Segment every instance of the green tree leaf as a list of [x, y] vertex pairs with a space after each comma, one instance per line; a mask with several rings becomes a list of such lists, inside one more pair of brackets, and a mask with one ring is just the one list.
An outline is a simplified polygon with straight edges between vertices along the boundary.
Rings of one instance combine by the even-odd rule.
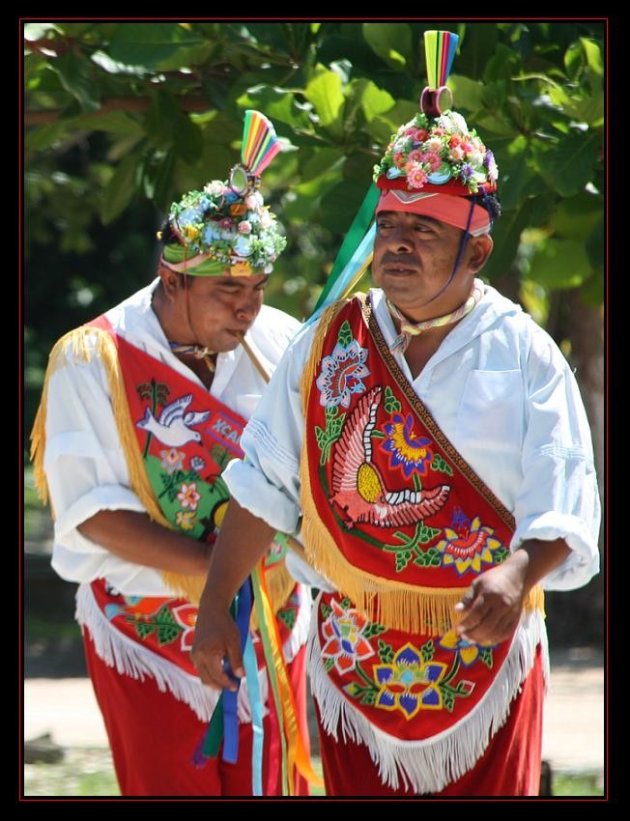
[[132, 153], [123, 158], [115, 170], [108, 185], [104, 192], [103, 202], [101, 210], [101, 219], [104, 224], [108, 224], [118, 217], [131, 201], [135, 192], [135, 180], [137, 169], [137, 157]]
[[66, 53], [57, 58], [53, 65], [59, 76], [63, 86], [78, 102], [83, 111], [93, 111], [97, 109], [99, 104], [99, 86], [92, 81], [90, 62], [84, 57], [73, 50], [68, 50]]
[[110, 56], [115, 60], [128, 65], [140, 65], [150, 68], [155, 68], [159, 64], [172, 58], [181, 50], [195, 46], [204, 45], [204, 39], [201, 34], [187, 29], [178, 24], [164, 23], [125, 23], [118, 26], [111, 40], [110, 47]]
[[405, 23], [364, 23], [362, 27], [365, 40], [379, 57], [392, 68], [398, 71], [403, 71], [412, 60], [412, 46], [411, 27]]
[[323, 69], [307, 85], [305, 91], [305, 97], [312, 103], [319, 118], [321, 125], [330, 129], [333, 134], [341, 135], [342, 129], [342, 110], [344, 103], [344, 98], [341, 79], [337, 73]]
[[593, 272], [583, 242], [574, 240], [566, 240], [550, 238], [541, 244], [530, 262], [529, 277], [540, 284], [550, 289], [564, 289], [578, 286]]
[[482, 83], [461, 75], [455, 74], [450, 74], [448, 81], [448, 86], [452, 90], [457, 110], [461, 107], [473, 112], [483, 107], [483, 93], [484, 87]]
[[592, 180], [596, 159], [596, 154], [600, 141], [598, 136], [590, 132], [585, 134], [572, 134], [562, 140], [553, 148], [537, 155], [541, 171], [548, 185], [559, 194], [564, 197], [571, 197], [581, 191], [588, 182]]

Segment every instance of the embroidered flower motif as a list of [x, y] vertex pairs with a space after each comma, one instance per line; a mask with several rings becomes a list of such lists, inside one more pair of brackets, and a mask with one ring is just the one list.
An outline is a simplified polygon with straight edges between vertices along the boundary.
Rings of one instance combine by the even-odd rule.
[[182, 650], [190, 651], [193, 641], [194, 633], [197, 617], [198, 608], [190, 603], [185, 603], [172, 609], [172, 613], [177, 623], [184, 629], [180, 637], [180, 645]]
[[436, 119], [431, 119], [423, 113], [416, 114], [413, 120], [401, 126], [393, 137], [380, 163], [374, 167], [374, 180], [383, 174], [389, 179], [405, 177], [408, 188], [418, 190], [426, 184], [442, 185], [453, 179], [465, 185], [471, 193], [476, 193], [481, 185], [487, 184], [492, 189], [498, 177], [498, 169], [492, 152], [486, 148], [474, 129], [469, 130], [464, 118], [455, 111], [447, 111]]
[[433, 458], [433, 452], [430, 447], [432, 441], [425, 437], [417, 437], [413, 431], [413, 419], [410, 413], [404, 420], [402, 414], [394, 413], [392, 422], [385, 425], [385, 430], [387, 437], [381, 446], [387, 452], [391, 454], [390, 461], [391, 467], [401, 466], [405, 477], [409, 478], [414, 471], [426, 477], [429, 464]]
[[174, 448], [160, 451], [161, 461], [161, 465], [167, 472], [170, 476], [177, 469], [183, 470], [183, 460], [185, 456], [185, 453]]
[[408, 720], [412, 718], [422, 709], [443, 709], [443, 696], [437, 684], [444, 678], [448, 668], [443, 662], [423, 662], [419, 650], [409, 642], [398, 650], [391, 664], [374, 665], [374, 672], [380, 689], [376, 698], [376, 706], [389, 711], [400, 710]]
[[470, 569], [477, 573], [481, 572], [482, 563], [490, 564], [494, 562], [492, 551], [502, 546], [500, 541], [492, 537], [493, 529], [481, 525], [480, 517], [476, 517], [471, 521], [459, 507], [454, 509], [452, 519], [452, 527], [444, 529], [445, 538], [434, 546], [443, 554], [442, 565], [454, 565], [459, 575]]
[[202, 457], [198, 456], [193, 456], [190, 460], [190, 465], [193, 470], [200, 472], [206, 467], [206, 462]]
[[356, 340], [353, 340], [345, 347], [337, 343], [332, 354], [323, 358], [321, 372], [315, 383], [321, 392], [320, 403], [326, 407], [342, 406], [347, 408], [351, 400], [351, 395], [365, 391], [365, 386], [361, 379], [369, 376], [370, 372], [365, 364], [368, 353], [367, 349], [361, 348]]
[[178, 511], [176, 514], [176, 522], [177, 526], [183, 530], [188, 531], [192, 530], [194, 527], [196, 517], [194, 512], [190, 511]]
[[[452, 651], [457, 653], [463, 665], [468, 667], [476, 662], [479, 656], [480, 650], [480, 645], [466, 640], [458, 636], [454, 627], [438, 640], [438, 644], [444, 649]], [[491, 647], [495, 645], [482, 645], [485, 647]]]
[[375, 652], [370, 643], [365, 637], [364, 633], [369, 624], [367, 617], [361, 612], [355, 609], [344, 610], [334, 599], [330, 602], [333, 611], [322, 626], [322, 633], [326, 641], [321, 651], [322, 657], [334, 659], [334, 665], [338, 672], [343, 675], [354, 669], [357, 661], [371, 657]]
[[180, 492], [177, 494], [177, 498], [183, 508], [189, 508], [193, 511], [196, 511], [198, 504], [201, 497], [196, 488], [196, 483], [193, 483], [188, 484], [182, 483]]

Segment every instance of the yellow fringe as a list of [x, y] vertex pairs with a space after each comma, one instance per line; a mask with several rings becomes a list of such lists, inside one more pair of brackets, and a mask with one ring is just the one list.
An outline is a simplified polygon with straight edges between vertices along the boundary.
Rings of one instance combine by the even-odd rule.
[[[105, 329], [88, 326], [83, 326], [64, 335], [52, 348], [45, 377], [42, 397], [31, 435], [31, 456], [34, 466], [35, 485], [40, 497], [45, 504], [48, 499], [47, 484], [43, 467], [46, 440], [45, 429], [49, 383], [51, 376], [66, 363], [69, 353], [76, 361], [89, 363], [94, 356], [98, 357], [104, 368], [110, 389], [112, 408], [122, 449], [127, 463], [130, 485], [146, 509], [150, 519], [167, 528], [174, 529], [163, 514], [153, 493], [143, 462], [129, 408], [115, 341]], [[166, 571], [161, 574], [166, 585], [177, 594], [198, 602], [205, 583], [203, 578]]]
[[349, 302], [349, 298], [343, 298], [333, 303], [325, 309], [320, 318], [319, 323], [314, 333], [310, 356], [305, 366], [301, 380], [300, 387], [303, 403], [303, 411], [305, 419], [311, 388], [315, 381], [316, 377], [316, 371], [321, 357], [323, 346], [329, 327], [341, 309]]
[[[465, 591], [461, 589], [422, 587], [373, 575], [352, 565], [342, 553], [319, 516], [312, 493], [309, 474], [307, 450], [304, 446], [301, 463], [301, 498], [303, 513], [302, 536], [308, 560], [315, 570], [331, 581], [338, 590], [350, 598], [357, 607], [368, 615], [370, 619], [392, 629], [435, 636], [444, 634], [463, 617], [454, 610], [455, 605], [460, 601]], [[524, 606], [525, 611], [538, 610], [543, 611], [544, 601], [543, 590], [536, 585], [529, 593]]]

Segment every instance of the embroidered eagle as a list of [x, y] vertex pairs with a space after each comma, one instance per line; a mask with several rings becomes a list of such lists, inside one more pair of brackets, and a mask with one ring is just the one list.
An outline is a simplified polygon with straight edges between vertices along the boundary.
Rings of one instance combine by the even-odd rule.
[[331, 498], [344, 512], [349, 527], [362, 522], [382, 527], [409, 525], [437, 512], [444, 506], [450, 491], [448, 484], [429, 489], [413, 490], [406, 488], [399, 490], [387, 490], [380, 472], [372, 462], [372, 446], [371, 435], [376, 423], [376, 414], [382, 399], [382, 388], [376, 387], [363, 396], [344, 425], [342, 434], [333, 447], [332, 484], [333, 494]]

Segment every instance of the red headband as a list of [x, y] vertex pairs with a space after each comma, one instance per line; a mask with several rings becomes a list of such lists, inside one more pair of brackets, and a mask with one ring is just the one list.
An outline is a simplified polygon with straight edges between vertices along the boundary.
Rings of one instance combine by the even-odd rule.
[[440, 221], [468, 231], [471, 235], [476, 236], [489, 232], [491, 225], [490, 217], [485, 208], [475, 204], [469, 226], [471, 202], [463, 197], [449, 195], [441, 193], [430, 193], [426, 191], [414, 191], [394, 189], [383, 191], [376, 208], [376, 214], [385, 211], [400, 211], [428, 216]]

